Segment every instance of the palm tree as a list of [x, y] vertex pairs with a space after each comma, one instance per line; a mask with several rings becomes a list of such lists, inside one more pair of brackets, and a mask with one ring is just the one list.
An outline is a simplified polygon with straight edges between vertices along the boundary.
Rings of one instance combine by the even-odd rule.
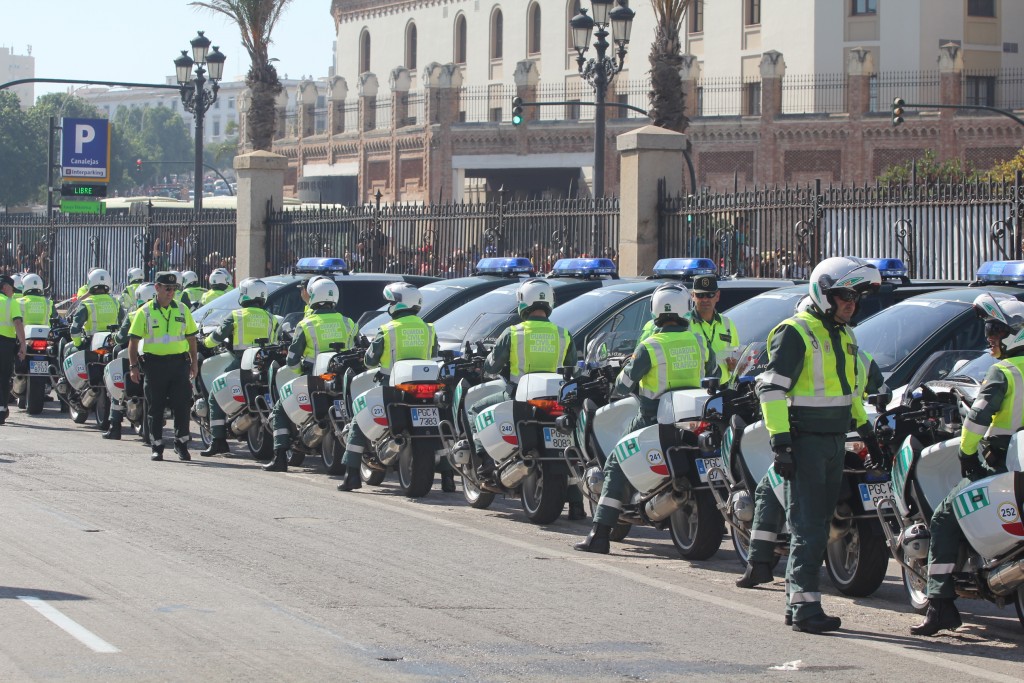
[[649, 93], [650, 113], [655, 125], [682, 133], [687, 128], [689, 121], [685, 114], [685, 102], [679, 70], [682, 64], [681, 33], [684, 16], [692, 0], [650, 0], [656, 19], [655, 39], [651, 47], [650, 56], [652, 89]]
[[272, 32], [282, 13], [293, 0], [209, 0], [192, 2], [189, 4], [228, 16], [237, 24], [240, 30], [242, 43], [250, 57], [250, 67], [245, 79], [251, 93], [251, 102], [247, 116], [247, 137], [254, 150], [271, 151], [276, 129], [276, 116], [275, 109], [276, 99], [282, 88], [277, 71], [269, 57]]

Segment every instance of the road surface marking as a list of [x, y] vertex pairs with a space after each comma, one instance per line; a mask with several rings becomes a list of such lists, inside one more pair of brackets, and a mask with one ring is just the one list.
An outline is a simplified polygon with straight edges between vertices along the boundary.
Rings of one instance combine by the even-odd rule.
[[18, 598], [93, 651], [99, 653], [117, 653], [121, 651], [94, 634], [46, 602], [34, 596], [18, 596]]

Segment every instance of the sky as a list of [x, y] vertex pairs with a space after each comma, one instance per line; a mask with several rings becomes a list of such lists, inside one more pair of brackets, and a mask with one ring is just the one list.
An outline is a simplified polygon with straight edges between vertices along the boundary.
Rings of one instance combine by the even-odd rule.
[[[250, 61], [241, 43], [238, 27], [227, 18], [204, 9], [190, 6], [187, 0], [1, 0], [3, 7], [3, 19], [0, 23], [0, 47], [7, 47], [16, 55], [28, 55], [29, 45], [35, 60], [35, 77], [40, 78], [89, 79], [160, 84], [174, 74], [173, 61], [184, 48], [191, 54], [189, 42], [201, 29], [226, 56], [225, 80], [244, 77]], [[330, 15], [331, 0], [294, 0], [283, 13], [272, 34], [271, 57], [279, 60], [276, 64], [280, 77], [298, 78], [302, 76], [326, 77], [332, 64], [332, 46], [335, 39], [333, 20]], [[35, 97], [51, 92], [65, 92], [77, 86], [36, 83]]]

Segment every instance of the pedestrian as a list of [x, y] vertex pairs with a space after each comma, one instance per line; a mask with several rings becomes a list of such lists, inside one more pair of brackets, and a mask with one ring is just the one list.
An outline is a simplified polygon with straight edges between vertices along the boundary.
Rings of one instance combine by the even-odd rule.
[[14, 295], [14, 279], [8, 275], [0, 275], [0, 425], [5, 424], [9, 411], [8, 404], [15, 357], [23, 362], [26, 357], [26, 341], [21, 307]]
[[187, 461], [191, 459], [188, 448], [191, 433], [189, 428], [192, 390], [190, 382], [198, 373], [196, 337], [197, 327], [188, 308], [175, 301], [174, 295], [179, 284], [176, 274], [162, 270], [156, 277], [156, 298], [141, 307], [135, 317], [129, 331], [129, 356], [131, 381], [141, 382], [140, 352], [139, 345], [143, 341], [146, 360], [144, 391], [147, 407], [152, 452], [151, 460], [158, 461], [163, 459], [164, 445], [163, 441], [164, 411], [169, 406], [174, 420], [174, 450], [180, 460]]

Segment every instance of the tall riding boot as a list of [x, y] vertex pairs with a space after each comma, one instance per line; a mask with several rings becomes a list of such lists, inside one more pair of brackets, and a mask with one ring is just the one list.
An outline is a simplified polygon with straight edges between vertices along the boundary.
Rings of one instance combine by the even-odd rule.
[[751, 588], [755, 586], [768, 583], [772, 583], [774, 579], [770, 563], [764, 562], [748, 562], [745, 572], [742, 577], [736, 580], [735, 585], [741, 588]]
[[587, 514], [582, 501], [576, 502], [569, 502], [568, 520], [574, 521], [586, 519]]
[[200, 452], [200, 456], [209, 457], [214, 455], [230, 453], [230, 448], [226, 438], [213, 438], [209, 447], [201, 451]]
[[930, 598], [924, 622], [910, 628], [911, 635], [931, 636], [944, 629], [952, 630], [962, 626], [962, 621], [954, 599], [942, 598]]
[[581, 551], [604, 554], [610, 553], [610, 538], [611, 526], [597, 522], [595, 522], [587, 538], [583, 541], [574, 545], [574, 549]]
[[456, 491], [454, 472], [451, 471], [441, 472], [441, 488], [443, 492], [452, 493]]
[[108, 430], [102, 434], [102, 439], [115, 440], [120, 440], [122, 437], [122, 423], [112, 421]]
[[288, 450], [286, 449], [280, 448], [275, 450], [274, 459], [262, 468], [264, 471], [275, 472], [286, 472], [288, 469]]
[[346, 471], [346, 476], [344, 482], [338, 486], [338, 491], [350, 491], [362, 488], [362, 483], [360, 475], [360, 467], [348, 467]]

